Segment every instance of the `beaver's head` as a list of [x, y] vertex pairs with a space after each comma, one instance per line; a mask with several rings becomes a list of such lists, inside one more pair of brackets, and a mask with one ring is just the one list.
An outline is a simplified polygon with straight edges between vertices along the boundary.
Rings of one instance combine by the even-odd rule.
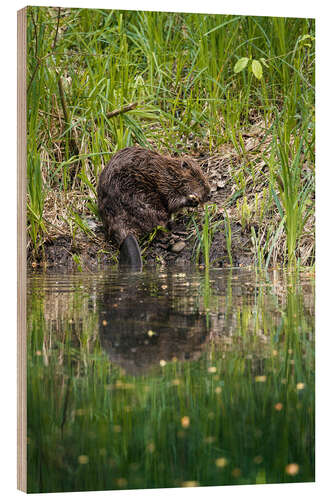
[[203, 173], [199, 165], [195, 161], [187, 157], [182, 160], [182, 169], [184, 173], [184, 179], [186, 183], [186, 190], [188, 195], [188, 199], [193, 202], [193, 206], [208, 201], [211, 193], [211, 189], [207, 179]]

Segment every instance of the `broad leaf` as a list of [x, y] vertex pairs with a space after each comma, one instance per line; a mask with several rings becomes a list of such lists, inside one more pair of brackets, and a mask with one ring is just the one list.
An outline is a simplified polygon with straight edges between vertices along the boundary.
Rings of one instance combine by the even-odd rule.
[[249, 58], [245, 57], [241, 58], [236, 62], [236, 63], [234, 67], [234, 71], [235, 73], [239, 73], [241, 71], [246, 67], [249, 60]]
[[252, 63], [252, 71], [254, 75], [257, 79], [261, 79], [262, 77], [263, 72], [262, 71], [262, 67], [261, 63], [257, 60], [253, 60]]

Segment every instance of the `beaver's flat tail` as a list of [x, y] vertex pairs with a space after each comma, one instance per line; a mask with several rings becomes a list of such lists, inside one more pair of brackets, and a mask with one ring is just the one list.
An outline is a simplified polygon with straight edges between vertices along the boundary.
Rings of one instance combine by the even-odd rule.
[[119, 265], [121, 268], [125, 268], [136, 271], [142, 271], [142, 261], [140, 249], [137, 241], [135, 237], [130, 234], [123, 241], [120, 247], [119, 261]]

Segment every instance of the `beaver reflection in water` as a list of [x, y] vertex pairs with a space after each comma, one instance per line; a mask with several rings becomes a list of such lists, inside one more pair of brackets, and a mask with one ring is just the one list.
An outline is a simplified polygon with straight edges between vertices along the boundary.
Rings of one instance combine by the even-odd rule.
[[141, 255], [137, 240], [145, 234], [150, 232], [157, 226], [165, 226], [173, 213], [184, 207], [193, 207], [208, 200], [210, 189], [208, 182], [200, 168], [195, 161], [187, 157], [181, 158], [173, 158], [139, 147], [128, 147], [116, 153], [101, 173], [97, 190], [99, 211], [108, 237], [115, 239], [120, 247], [120, 265], [126, 265], [135, 269], [141, 269], [142, 265]]

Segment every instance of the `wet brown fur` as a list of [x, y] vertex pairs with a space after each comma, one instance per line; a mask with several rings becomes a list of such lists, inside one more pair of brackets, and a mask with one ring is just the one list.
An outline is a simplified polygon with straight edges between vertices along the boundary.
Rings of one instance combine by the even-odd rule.
[[175, 158], [164, 156], [152, 151], [139, 147], [128, 147], [116, 153], [101, 173], [97, 189], [99, 210], [108, 238], [114, 238], [119, 245], [130, 233], [138, 239], [158, 225], [165, 226], [173, 213], [186, 206], [195, 206], [208, 200], [210, 192], [210, 186], [202, 171], [195, 161], [187, 157]]

